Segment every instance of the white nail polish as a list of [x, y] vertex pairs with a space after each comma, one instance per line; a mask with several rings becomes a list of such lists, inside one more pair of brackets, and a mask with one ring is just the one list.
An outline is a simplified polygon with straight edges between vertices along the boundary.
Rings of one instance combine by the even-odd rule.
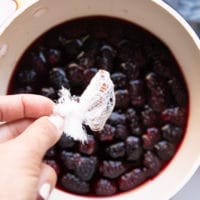
[[61, 116], [57, 115], [52, 115], [48, 117], [49, 121], [55, 126], [56, 126], [57, 129], [61, 132], [63, 132], [64, 128], [64, 120]]
[[47, 183], [46, 183], [44, 184], [43, 184], [39, 190], [39, 194], [44, 200], [48, 200], [51, 190], [51, 185]]

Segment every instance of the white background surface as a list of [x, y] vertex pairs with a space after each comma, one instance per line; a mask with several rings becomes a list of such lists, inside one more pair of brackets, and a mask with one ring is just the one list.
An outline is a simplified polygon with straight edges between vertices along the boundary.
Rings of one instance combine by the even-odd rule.
[[[188, 183], [184, 186], [182, 190], [175, 195], [171, 200], [200, 200], [200, 167]], [[7, 17], [14, 12], [14, 11], [16, 7], [12, 0], [0, 0], [0, 26]], [[169, 186], [170, 188], [170, 184], [169, 182]]]

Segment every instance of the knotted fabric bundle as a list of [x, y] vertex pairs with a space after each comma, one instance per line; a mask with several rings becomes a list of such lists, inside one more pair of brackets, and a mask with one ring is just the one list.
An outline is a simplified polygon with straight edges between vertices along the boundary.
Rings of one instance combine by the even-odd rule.
[[87, 141], [87, 134], [83, 125], [88, 125], [92, 131], [98, 131], [102, 130], [107, 120], [111, 114], [114, 108], [115, 102], [114, 86], [112, 80], [110, 79], [110, 75], [107, 71], [103, 70], [99, 70], [90, 82], [88, 86], [80, 97], [74, 96], [71, 95], [70, 90], [63, 88], [60, 91], [60, 97], [55, 107], [54, 111], [54, 115], [59, 115], [64, 118], [65, 123], [64, 124], [64, 132], [67, 136], [71, 136], [74, 140], [78, 140], [84, 143]]

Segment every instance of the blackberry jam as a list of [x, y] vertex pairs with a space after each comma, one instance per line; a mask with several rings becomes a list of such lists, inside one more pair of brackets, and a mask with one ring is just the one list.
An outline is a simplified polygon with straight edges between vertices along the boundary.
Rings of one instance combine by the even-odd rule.
[[57, 99], [58, 90], [63, 86], [70, 89], [73, 95], [80, 95], [84, 90], [99, 68], [108, 70], [115, 85], [116, 105], [113, 112], [102, 131], [93, 133], [87, 126], [88, 143], [82, 144], [64, 135], [57, 144], [48, 151], [44, 159], [46, 163], [52, 166], [58, 174], [57, 187], [65, 191], [81, 195], [98, 196], [110, 196], [131, 190], [157, 175], [168, 164], [175, 154], [184, 136], [187, 124], [189, 99], [186, 85], [181, 71], [174, 57], [166, 45], [156, 37], [147, 31], [129, 22], [114, 18], [96, 16], [72, 20], [53, 28], [45, 33], [32, 44], [28, 48], [20, 59], [11, 78], [7, 94], [26, 93], [31, 93], [43, 95], [53, 100]]

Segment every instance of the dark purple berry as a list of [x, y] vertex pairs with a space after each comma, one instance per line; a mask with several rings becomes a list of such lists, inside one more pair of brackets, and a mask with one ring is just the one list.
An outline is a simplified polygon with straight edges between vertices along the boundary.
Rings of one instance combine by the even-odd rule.
[[159, 141], [161, 137], [159, 129], [155, 127], [152, 127], [147, 129], [145, 134], [142, 135], [143, 144], [143, 148], [146, 149], [153, 149], [155, 144]]
[[94, 67], [95, 63], [95, 57], [93, 55], [86, 52], [82, 51], [77, 57], [76, 59], [78, 63], [82, 68], [87, 69]]
[[140, 118], [136, 112], [133, 108], [129, 108], [126, 113], [126, 116], [130, 130], [133, 135], [141, 135], [143, 132], [143, 128], [141, 123], [141, 119]]
[[75, 173], [81, 180], [85, 181], [89, 181], [93, 176], [96, 170], [97, 164], [97, 158], [95, 157], [81, 157], [78, 162], [76, 167], [75, 168]]
[[145, 180], [146, 176], [144, 172], [141, 169], [137, 168], [136, 168], [131, 171], [121, 176], [119, 180], [119, 189], [122, 191], [126, 191], [134, 188], [140, 184]]
[[170, 142], [172, 143], [176, 143], [175, 144], [179, 142], [181, 139], [183, 135], [183, 129], [177, 126], [171, 124], [167, 124], [165, 125], [161, 128], [163, 137], [164, 138]]
[[174, 78], [174, 79], [169, 80], [168, 83], [171, 90], [172, 94], [174, 97], [177, 103], [181, 106], [187, 106], [188, 98], [187, 92], [185, 86], [184, 88], [184, 83], [181, 82], [181, 81]]
[[101, 196], [109, 196], [115, 194], [117, 191], [117, 187], [115, 182], [112, 182], [109, 180], [101, 178], [102, 179], [100, 179], [96, 182], [94, 187], [95, 193], [96, 195]]
[[52, 87], [45, 87], [41, 88], [40, 94], [53, 100], [56, 99], [57, 95], [55, 89]]
[[103, 129], [103, 130], [100, 131], [95, 133], [95, 136], [101, 141], [112, 141], [115, 135], [115, 129], [112, 125], [108, 124], [106, 124]]
[[110, 157], [115, 158], [120, 158], [124, 156], [125, 154], [125, 146], [124, 142], [121, 142], [117, 143], [110, 145], [106, 148], [106, 151]]
[[129, 97], [129, 93], [128, 90], [124, 90], [120, 89], [121, 90], [116, 90], [115, 92], [116, 102], [115, 107], [120, 109], [127, 108], [128, 108], [129, 104], [129, 99], [130, 101]]
[[157, 58], [157, 59], [153, 61], [153, 68], [154, 72], [158, 74], [163, 78], [164, 78], [168, 79], [172, 77], [172, 73], [170, 67], [166, 65], [168, 63], [164, 63], [161, 59]]
[[84, 75], [83, 77], [84, 69], [82, 67], [75, 63], [70, 63], [67, 67], [67, 72], [70, 82], [73, 86], [81, 86], [83, 83]]
[[97, 59], [96, 64], [99, 69], [103, 69], [109, 71], [111, 71], [113, 67], [113, 61], [111, 57], [102, 56], [98, 56]]
[[116, 178], [123, 174], [127, 169], [127, 167], [120, 161], [110, 161], [104, 160], [100, 165], [99, 170], [101, 174], [105, 177], [112, 179]]
[[31, 85], [35, 84], [38, 78], [36, 71], [32, 69], [25, 69], [23, 70], [22, 70], [18, 73], [17, 78], [18, 82], [22, 84]]
[[61, 183], [62, 187], [63, 187], [71, 192], [74, 192], [78, 194], [85, 194], [89, 192], [90, 190], [90, 188], [89, 183], [85, 182], [86, 181], [81, 181], [79, 178], [74, 175], [70, 173], [66, 173], [68, 174], [64, 174], [61, 178]]
[[97, 64], [98, 68], [108, 70], [106, 71], [111, 71], [113, 68], [113, 61], [116, 54], [116, 52], [111, 46], [107, 45], [103, 45], [100, 50], [100, 54], [97, 58]]
[[150, 105], [154, 110], [159, 112], [166, 108], [167, 104], [167, 98], [168, 96], [165, 88], [161, 81], [155, 73], [150, 73], [146, 76], [146, 80], [147, 86], [149, 90], [149, 103]]
[[148, 127], [148, 126], [152, 126], [156, 124], [158, 121], [158, 117], [156, 112], [154, 111], [153, 110], [151, 107], [147, 106], [146, 105], [143, 111], [141, 111], [141, 118], [144, 125]]
[[83, 50], [87, 53], [92, 55], [96, 55], [98, 52], [100, 48], [101, 43], [99, 39], [93, 37], [89, 37], [83, 44]]
[[66, 57], [71, 58], [73, 58], [79, 54], [81, 50], [82, 44], [82, 43], [79, 39], [76, 39], [72, 40], [66, 40], [64, 46], [64, 50]]
[[123, 89], [125, 88], [127, 83], [127, 79], [126, 75], [120, 72], [115, 72], [117, 73], [113, 73], [111, 76], [111, 78], [114, 84], [116, 90], [117, 89]]
[[73, 147], [75, 144], [75, 142], [73, 138], [69, 136], [68, 136], [65, 134], [63, 134], [57, 144], [57, 146], [61, 149], [67, 149]]
[[131, 136], [130, 136], [126, 139], [125, 143], [126, 147], [127, 160], [132, 161], [136, 161], [140, 159], [142, 155], [142, 152], [141, 141], [139, 137]]
[[159, 173], [160, 170], [162, 165], [161, 162], [157, 156], [151, 151], [147, 151], [144, 155], [143, 162], [144, 166], [147, 168], [147, 176], [150, 177], [151, 177]]
[[65, 151], [62, 151], [60, 157], [60, 159], [65, 167], [70, 170], [72, 170], [76, 169], [76, 168], [78, 164], [81, 159], [81, 155], [78, 153], [69, 152]]
[[39, 74], [44, 75], [42, 74], [46, 74], [47, 70], [47, 63], [46, 58], [44, 52], [45, 51], [39, 50], [38, 52], [32, 53], [30, 57], [30, 61], [31, 65], [35, 71]]
[[116, 129], [115, 132], [115, 138], [124, 140], [127, 136], [128, 134], [128, 130], [126, 125], [121, 124], [117, 124], [115, 128]]
[[96, 150], [96, 148], [97, 144], [95, 139], [93, 135], [88, 135], [87, 140], [87, 142], [85, 143], [80, 143], [79, 146], [79, 151], [84, 154], [90, 155], [94, 153]]
[[102, 56], [114, 58], [116, 55], [116, 51], [112, 46], [108, 45], [103, 45], [100, 49], [100, 51], [102, 55]]
[[121, 114], [117, 112], [112, 112], [112, 113], [109, 119], [108, 118], [108, 123], [109, 123], [114, 126], [118, 124], [126, 124], [126, 116], [123, 114]]
[[129, 82], [129, 91], [131, 103], [134, 106], [143, 106], [145, 102], [145, 98], [144, 83], [140, 80], [133, 80]]
[[58, 64], [61, 60], [61, 51], [60, 50], [51, 48], [52, 49], [48, 49], [48, 51], [46, 53], [46, 60], [47, 60], [49, 64], [53, 65]]
[[140, 69], [134, 62], [130, 61], [126, 62], [121, 63], [120, 68], [125, 73], [129, 80], [134, 80], [139, 78], [140, 76]]
[[84, 70], [83, 76], [84, 78], [83, 82], [84, 80], [84, 85], [87, 86], [88, 86], [88, 85], [93, 77], [94, 77], [98, 70], [96, 69], [98, 68], [91, 68]]
[[118, 55], [117, 53], [118, 58], [122, 61], [126, 61], [130, 59], [133, 55], [133, 49], [130, 41], [128, 40], [123, 40], [119, 42], [118, 47]]
[[61, 89], [62, 86], [66, 88], [69, 88], [69, 82], [66, 76], [65, 71], [61, 68], [54, 68], [50, 71], [49, 72], [49, 80], [52, 86], [56, 89]]
[[155, 145], [156, 152], [160, 159], [164, 161], [167, 161], [171, 159], [175, 153], [176, 150], [175, 145], [167, 141], [163, 140], [159, 142]]
[[164, 110], [161, 114], [162, 120], [166, 122], [170, 122], [171, 123], [179, 126], [183, 126], [185, 124], [186, 120], [186, 110], [183, 108], [179, 107], [175, 107], [173, 108], [168, 108]]

